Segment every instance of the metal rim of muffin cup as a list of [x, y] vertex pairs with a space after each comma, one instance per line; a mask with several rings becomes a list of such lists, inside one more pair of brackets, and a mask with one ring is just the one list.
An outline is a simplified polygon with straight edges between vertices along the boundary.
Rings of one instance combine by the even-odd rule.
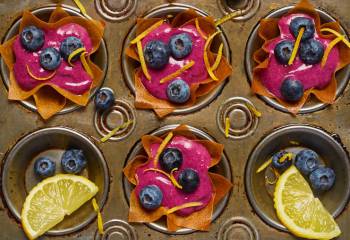
[[[125, 50], [128, 46], [130, 42], [135, 36], [136, 29], [136, 25], [134, 25], [127, 34], [124, 40], [122, 54], [122, 58], [121, 65], [125, 82], [132, 93], [135, 95], [134, 73], [139, 64], [125, 55]], [[170, 4], [164, 4], [154, 8], [149, 11], [145, 13], [144, 18], [160, 17], [164, 17], [170, 15], [176, 14], [186, 10], [191, 9], [195, 10], [200, 16], [207, 16], [209, 14], [200, 9], [190, 5], [177, 3], [172, 3]], [[216, 99], [223, 89], [229, 77], [224, 80], [214, 89], [208, 94], [197, 99], [195, 105], [188, 107], [181, 107], [181, 105], [174, 110], [173, 115], [186, 114], [194, 112], [201, 109], [209, 104]], [[220, 40], [214, 39], [212, 46], [216, 49], [222, 41], [223, 45], [224, 43], [223, 54], [228, 60], [231, 64], [231, 52], [228, 41], [223, 29], [220, 26], [216, 28], [222, 32], [217, 36], [220, 36]]]
[[245, 187], [249, 202], [259, 217], [270, 226], [280, 230], [288, 232], [287, 228], [278, 220], [274, 207], [273, 198], [269, 194], [265, 186], [265, 181], [263, 172], [256, 174], [256, 170], [275, 153], [281, 150], [295, 147], [293, 143], [298, 141], [300, 150], [306, 148], [314, 150], [320, 157], [322, 164], [332, 168], [335, 172], [336, 176], [336, 181], [334, 186], [327, 192], [323, 194], [316, 194], [334, 218], [338, 217], [342, 213], [349, 201], [350, 195], [350, 166], [349, 157], [346, 151], [337, 137], [316, 126], [306, 125], [290, 124], [275, 129], [263, 138], [259, 142], [254, 148], [249, 157], [245, 169]]
[[[253, 53], [261, 46], [262, 40], [259, 39], [258, 34], [258, 29], [260, 25], [258, 22], [253, 29], [247, 41], [245, 53], [245, 67], [248, 79], [250, 86], [253, 80], [253, 69], [255, 65], [253, 58]], [[336, 101], [340, 98], [347, 86], [350, 78], [350, 64], [344, 68], [340, 70], [336, 74], [337, 80]], [[311, 113], [322, 110], [330, 104], [323, 103], [316, 99], [313, 95], [305, 104], [300, 110], [298, 114], [304, 114]], [[270, 106], [282, 112], [289, 113], [289, 111], [275, 99], [264, 96], [256, 95], [261, 99]], [[295, 6], [287, 6], [276, 10], [274, 10], [263, 18], [278, 18], [285, 14]], [[329, 22], [336, 21], [336, 18], [333, 17], [328, 13], [320, 9], [316, 9], [317, 13], [319, 13], [322, 22]], [[348, 35], [344, 28], [341, 25], [341, 34], [345, 35], [347, 39], [349, 39]]]
[[[102, 39], [101, 44], [99, 48], [92, 56], [92, 60], [97, 59], [93, 62], [101, 68], [103, 73], [103, 77], [100, 85], [92, 89], [90, 95], [89, 99], [91, 100], [99, 88], [102, 86], [107, 73], [108, 65], [108, 53], [106, 44], [104, 39]], [[57, 6], [56, 4], [49, 4], [45, 6], [31, 10], [31, 13], [40, 18], [48, 18], [51, 13]], [[0, 57], [0, 66], [2, 79], [5, 86], [8, 91], [10, 83], [9, 80], [9, 72], [7, 67], [2, 57]], [[14, 22], [9, 29], [2, 40], [4, 42], [10, 39], [18, 33], [21, 20], [20, 18]], [[63, 114], [72, 112], [78, 109], [83, 107], [72, 102], [68, 101], [65, 107], [59, 112], [56, 114]], [[79, 9], [73, 7], [68, 5], [62, 4], [61, 7], [72, 16], [79, 16], [85, 18], [87, 16], [82, 15]], [[37, 108], [32, 98], [28, 99], [19, 101], [24, 107], [34, 112], [37, 112]]]
[[[145, 223], [145, 225], [152, 229], [166, 234], [173, 235], [183, 235], [192, 233], [197, 231], [195, 230], [186, 228], [182, 228], [175, 232], [168, 231], [166, 225], [162, 219], [158, 221], [153, 223]], [[224, 152], [221, 160], [219, 164], [214, 167], [217, 171], [219, 169], [220, 173], [230, 181], [232, 182], [232, 172], [229, 160]], [[231, 190], [221, 201], [215, 208], [213, 214], [212, 219], [212, 223], [219, 217], [224, 210], [229, 200], [231, 194]], [[144, 152], [140, 139], [130, 150], [126, 160], [124, 166], [136, 156]], [[187, 125], [190, 131], [200, 139], [215, 141], [215, 139], [207, 133], [197, 128]], [[151, 132], [150, 135], [159, 136], [163, 135], [179, 126], [177, 123], [172, 125], [167, 125], [159, 128]], [[133, 188], [134, 188], [132, 184], [128, 182], [127, 178], [123, 174], [123, 185], [124, 195], [129, 206], [130, 194]]]
[[[38, 158], [41, 153], [48, 151], [57, 149], [63, 152], [66, 148], [74, 147], [82, 149], [84, 152], [88, 162], [87, 167], [81, 174], [93, 181], [99, 187], [99, 191], [95, 197], [101, 209], [105, 205], [108, 196], [110, 183], [108, 166], [101, 151], [88, 136], [70, 128], [58, 126], [40, 129], [25, 135], [16, 142], [5, 155], [1, 168], [1, 187], [4, 206], [7, 208], [15, 219], [20, 222], [22, 206], [27, 195], [33, 186], [41, 181], [34, 174], [32, 168], [34, 160]], [[69, 234], [81, 230], [89, 224], [95, 219], [96, 214], [88, 202], [70, 216], [65, 216], [65, 220], [56, 226], [60, 229], [53, 229], [44, 234], [52, 236], [59, 236]], [[56, 173], [61, 172], [60, 162], [60, 158], [53, 159], [56, 163]]]

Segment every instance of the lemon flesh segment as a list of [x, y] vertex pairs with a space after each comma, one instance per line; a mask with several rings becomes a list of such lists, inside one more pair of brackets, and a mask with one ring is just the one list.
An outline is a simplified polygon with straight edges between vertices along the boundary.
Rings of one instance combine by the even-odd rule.
[[313, 193], [308, 183], [294, 165], [292, 166], [280, 176], [277, 182], [274, 195], [274, 205], [278, 217], [285, 227], [287, 227], [290, 232], [299, 237], [311, 239], [331, 239], [339, 236], [341, 232], [337, 224], [329, 212], [324, 207], [319, 199], [314, 197]]
[[69, 215], [82, 206], [86, 202], [94, 196], [95, 196], [98, 191], [98, 187], [92, 182], [86, 178], [79, 176], [67, 174], [58, 174], [58, 175], [45, 179], [33, 188], [28, 195], [26, 199], [22, 210], [21, 217], [22, 224], [25, 232], [30, 239], [34, 239], [40, 236], [62, 221], [65, 215]]

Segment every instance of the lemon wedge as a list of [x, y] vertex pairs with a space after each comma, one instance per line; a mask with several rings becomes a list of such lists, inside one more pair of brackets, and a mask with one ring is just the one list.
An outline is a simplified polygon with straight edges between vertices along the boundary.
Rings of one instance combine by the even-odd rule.
[[331, 239], [339, 236], [341, 232], [337, 224], [329, 212], [324, 207], [319, 199], [314, 197], [312, 190], [307, 182], [295, 166], [292, 166], [280, 176], [277, 182], [274, 195], [274, 203], [277, 214], [278, 217], [285, 227], [287, 227], [290, 232], [299, 237], [310, 239]]
[[21, 219], [24, 230], [29, 239], [35, 239], [42, 235], [64, 219], [64, 215], [69, 215], [82, 206], [86, 202], [96, 195], [98, 188], [95, 184], [86, 178], [79, 176], [67, 174], [59, 174], [44, 180], [38, 184], [31, 190], [24, 203], [21, 215]]

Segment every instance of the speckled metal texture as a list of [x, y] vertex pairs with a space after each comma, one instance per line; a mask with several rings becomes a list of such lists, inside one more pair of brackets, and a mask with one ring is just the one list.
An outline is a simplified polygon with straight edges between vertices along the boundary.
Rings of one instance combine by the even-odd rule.
[[[292, 123], [312, 125], [323, 129], [339, 140], [344, 148], [350, 148], [350, 99], [348, 86], [334, 104], [314, 113], [294, 116], [274, 109], [252, 94], [245, 68], [244, 59], [247, 40], [260, 18], [279, 8], [298, 2], [293, 0], [262, 0], [256, 14], [247, 20], [229, 21], [223, 24], [222, 28], [227, 39], [231, 54], [231, 60], [234, 70], [232, 75], [216, 98], [206, 106], [197, 111], [188, 114], [172, 115], [160, 121], [152, 111], [135, 110], [136, 125], [131, 134], [122, 140], [103, 143], [94, 142], [102, 152], [107, 163], [110, 175], [110, 183], [108, 196], [102, 212], [107, 234], [98, 238], [96, 232], [97, 226], [96, 219], [81, 230], [64, 236], [42, 236], [42, 240], [51, 239], [59, 240], [72, 239], [84, 240], [101, 239], [143, 239], [213, 240], [236, 239], [288, 240], [297, 239], [287, 232], [278, 230], [265, 223], [254, 211], [246, 193], [244, 177], [246, 165], [252, 151], [262, 139], [275, 129]], [[225, 146], [225, 152], [232, 170], [232, 178], [234, 186], [224, 210], [212, 224], [209, 232], [196, 232], [184, 235], [168, 235], [155, 230], [143, 224], [127, 224], [128, 202], [124, 195], [122, 169], [130, 152], [141, 136], [154, 131], [163, 126], [180, 123], [188, 124], [205, 132]], [[60, 126], [68, 127], [97, 139], [101, 137], [94, 125], [95, 108], [91, 101], [86, 108], [80, 108], [72, 112], [55, 116], [48, 121], [43, 121], [40, 116], [24, 107], [20, 103], [7, 100], [7, 90], [1, 80], [0, 95], [0, 122], [1, 126], [0, 149], [0, 158], [3, 163], [7, 151], [23, 136], [40, 128]], [[135, 23], [136, 18], [163, 4], [180, 3], [191, 5], [217, 18], [222, 17], [223, 13], [219, 6], [220, 0], [178, 0], [174, 1], [156, 0], [139, 0], [133, 14], [116, 22], [106, 21], [105, 39], [108, 55], [108, 69], [103, 86], [112, 88], [118, 100], [129, 103], [133, 106], [134, 96], [128, 87], [122, 72], [122, 49], [125, 39]], [[262, 114], [255, 130], [251, 135], [241, 139], [226, 138], [217, 124], [217, 112], [221, 105], [231, 97], [241, 97], [249, 100]], [[2, 40], [13, 23], [18, 20], [23, 9], [33, 9], [58, 2], [75, 7], [74, 2], [70, 0], [57, 1], [53, 0], [0, 0], [0, 36]], [[1, 193], [0, 210], [0, 240], [26, 239], [20, 223], [11, 215]], [[350, 31], [350, 0], [313, 0], [312, 3], [340, 21], [346, 32]], [[342, 235], [337, 239], [344, 240], [350, 239], [350, 211], [348, 202], [345, 208], [336, 219], [342, 231]], [[95, 2], [82, 0], [89, 15], [96, 19], [104, 19], [97, 11]], [[243, 4], [248, 1], [238, 0]]]

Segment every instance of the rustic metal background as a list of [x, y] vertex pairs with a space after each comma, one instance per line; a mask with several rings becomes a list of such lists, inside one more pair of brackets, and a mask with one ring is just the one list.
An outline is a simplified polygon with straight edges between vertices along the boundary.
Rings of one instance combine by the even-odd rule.
[[[218, 238], [225, 239], [225, 230], [230, 228], [232, 223], [245, 226], [251, 230], [251, 238], [275, 240], [296, 238], [287, 233], [278, 231], [264, 223], [253, 211], [245, 193], [244, 178], [245, 164], [251, 151], [261, 138], [277, 127], [292, 123], [303, 123], [319, 126], [330, 132], [338, 134], [344, 146], [350, 148], [350, 97], [348, 91], [333, 105], [319, 112], [295, 117], [278, 111], [268, 106], [261, 100], [251, 94], [244, 66], [244, 57], [245, 45], [251, 30], [262, 16], [274, 9], [298, 2], [287, 0], [263, 0], [257, 14], [249, 20], [236, 22], [230, 21], [223, 25], [232, 52], [231, 57], [234, 72], [220, 95], [208, 106], [194, 113], [186, 115], [168, 117], [163, 120], [158, 120], [153, 112], [140, 110], [136, 111], [136, 126], [132, 134], [127, 138], [121, 141], [98, 144], [104, 155], [108, 164], [111, 177], [110, 192], [102, 214], [105, 221], [112, 219], [127, 220], [128, 206], [124, 196], [121, 171], [129, 151], [141, 136], [164, 125], [180, 123], [188, 124], [203, 130], [225, 145], [225, 150], [233, 170], [233, 177], [234, 187], [226, 209], [220, 217], [212, 224], [210, 232], [198, 232], [187, 235], [171, 236], [157, 232], [142, 224], [131, 224], [137, 233], [138, 239], [202, 239], [213, 240]], [[65, 115], [58, 115], [45, 122], [36, 114], [28, 110], [18, 103], [8, 101], [6, 89], [3, 85], [0, 89], [0, 124], [1, 128], [0, 147], [0, 157], [2, 158], [8, 149], [22, 136], [36, 129], [51, 126], [67, 126], [78, 130], [96, 138], [100, 137], [94, 127], [94, 105], [91, 103], [86, 107]], [[135, 12], [128, 20], [121, 22], [106, 22], [105, 40], [107, 44], [109, 60], [109, 67], [104, 85], [112, 88], [115, 92], [118, 99], [122, 99], [132, 103], [134, 98], [124, 81], [121, 66], [121, 56], [123, 41], [129, 30], [134, 25], [136, 16], [141, 16], [149, 10], [157, 6], [169, 2], [158, 0], [139, 0]], [[249, 99], [263, 114], [253, 135], [240, 140], [226, 139], [217, 126], [216, 116], [217, 110], [224, 101], [232, 96], [241, 96]], [[11, 25], [18, 18], [23, 9], [31, 9], [59, 1], [13, 0], [0, 0], [0, 35], [2, 39]], [[350, 0], [314, 0], [314, 4], [340, 20], [348, 33], [350, 29]], [[0, 205], [0, 240], [26, 239], [20, 225], [14, 219], [1, 200]], [[216, 17], [222, 17], [217, 0], [180, 0], [174, 2], [190, 4], [197, 7]], [[95, 239], [96, 221], [82, 230], [72, 235], [61, 237], [55, 237], [52, 239]], [[337, 220], [343, 232], [339, 239], [350, 239], [350, 209], [346, 208]], [[130, 226], [115, 220], [116, 225], [120, 226], [129, 234], [123, 235], [111, 235], [111, 239], [135, 239], [136, 234]], [[88, 14], [94, 18], [101, 19], [92, 0], [81, 0], [87, 8]], [[245, 239], [248, 235], [238, 235], [231, 239]], [[67, 0], [60, 3], [74, 6], [73, 1]], [[239, 217], [230, 221], [225, 222], [233, 217]], [[51, 237], [42, 237], [43, 240]]]

